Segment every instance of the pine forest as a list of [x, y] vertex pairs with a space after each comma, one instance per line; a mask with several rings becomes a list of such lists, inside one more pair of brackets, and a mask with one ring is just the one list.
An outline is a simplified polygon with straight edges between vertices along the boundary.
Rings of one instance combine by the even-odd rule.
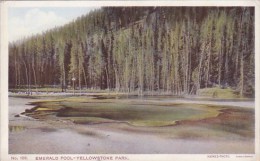
[[241, 96], [254, 97], [255, 85], [255, 65], [254, 7], [102, 7], [82, 16], [63, 26], [54, 28], [39, 34], [9, 43], [9, 89], [38, 89], [46, 87], [54, 87], [63, 92], [73, 87], [77, 90], [104, 90], [129, 93], [136, 93], [140, 95], [151, 94], [194, 95], [202, 89], [212, 88], [231, 89], [235, 91]]

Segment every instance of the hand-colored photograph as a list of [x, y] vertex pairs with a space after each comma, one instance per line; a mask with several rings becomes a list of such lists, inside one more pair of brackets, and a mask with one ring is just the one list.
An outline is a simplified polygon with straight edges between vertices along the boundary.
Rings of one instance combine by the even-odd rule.
[[255, 154], [255, 7], [245, 6], [228, 7], [168, 6], [102, 6], [98, 7], [8, 7], [8, 65], [8, 91], [9, 113], [8, 154], [14, 154]]

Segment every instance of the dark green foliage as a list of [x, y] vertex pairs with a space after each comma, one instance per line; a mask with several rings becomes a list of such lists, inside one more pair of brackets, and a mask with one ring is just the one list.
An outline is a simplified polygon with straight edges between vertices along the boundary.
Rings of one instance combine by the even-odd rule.
[[78, 18], [74, 21], [62, 27], [52, 29], [42, 34], [38, 35], [9, 44], [9, 84], [13, 89], [26, 84], [29, 90], [30, 85], [41, 86], [60, 85], [63, 91], [72, 83], [72, 77], [76, 78], [75, 84], [77, 89], [86, 88], [106, 89], [127, 92], [137, 91], [141, 95], [145, 92], [165, 92], [175, 94], [195, 94], [200, 88], [219, 87], [223, 88], [230, 87], [238, 91], [241, 96], [254, 96], [254, 79], [254, 8], [250, 7], [136, 7], [105, 7]]

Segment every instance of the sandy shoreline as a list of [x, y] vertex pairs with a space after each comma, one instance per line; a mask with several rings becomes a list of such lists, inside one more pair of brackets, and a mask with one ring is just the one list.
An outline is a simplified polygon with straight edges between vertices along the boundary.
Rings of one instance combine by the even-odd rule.
[[[51, 121], [39, 121], [24, 117], [14, 117], [26, 109], [34, 107], [26, 104], [32, 101], [37, 101], [37, 99], [30, 99], [9, 97], [9, 125], [12, 129], [9, 133], [9, 153], [14, 154], [97, 154], [152, 154], [199, 154], [222, 153], [254, 153], [254, 138], [250, 138], [237, 135], [233, 133], [226, 133], [229, 135], [226, 138], [220, 137], [216, 134], [210, 137], [211, 129], [201, 126], [184, 125], [176, 127], [150, 128], [133, 127], [123, 124], [109, 124], [87, 125], [80, 125], [69, 122]], [[202, 131], [210, 136], [199, 137], [181, 138], [175, 136], [174, 134], [188, 132], [187, 129], [191, 131]], [[246, 107], [252, 108], [252, 103]], [[166, 135], [171, 131], [170, 135]]]

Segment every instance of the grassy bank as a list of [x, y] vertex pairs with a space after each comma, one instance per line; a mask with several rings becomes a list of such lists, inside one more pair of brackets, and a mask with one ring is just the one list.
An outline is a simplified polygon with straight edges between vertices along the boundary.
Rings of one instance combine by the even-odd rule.
[[199, 89], [198, 92], [198, 96], [208, 97], [215, 98], [231, 99], [238, 98], [243, 98], [243, 97], [239, 95], [239, 92], [234, 90], [230, 88], [226, 88], [224, 89], [216, 87], [214, 88], [207, 88]]

